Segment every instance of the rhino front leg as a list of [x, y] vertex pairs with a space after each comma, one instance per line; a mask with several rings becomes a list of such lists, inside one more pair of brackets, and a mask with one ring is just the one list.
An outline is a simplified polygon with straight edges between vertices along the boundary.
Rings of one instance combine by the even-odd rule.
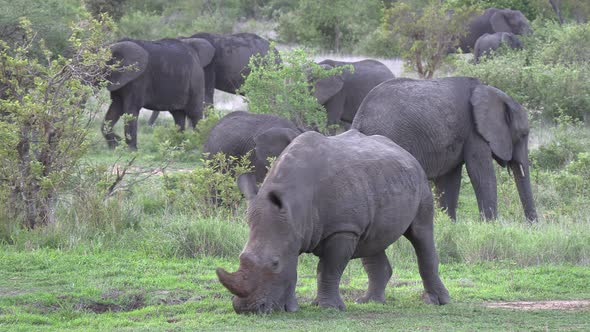
[[392, 269], [385, 252], [384, 251], [374, 256], [368, 257], [363, 257], [362, 261], [364, 268], [368, 275], [369, 282], [367, 291], [363, 297], [356, 299], [356, 303], [366, 303], [370, 301], [373, 301], [381, 303], [385, 303], [385, 289], [388, 282], [392, 275]]
[[340, 296], [339, 291], [339, 285], [342, 274], [347, 264], [355, 251], [357, 242], [357, 238], [354, 234], [348, 233], [337, 233], [325, 240], [321, 250], [320, 258], [317, 269], [317, 282], [318, 290], [317, 297], [312, 303], [319, 306], [336, 308], [340, 310], [345, 310], [345, 305]]

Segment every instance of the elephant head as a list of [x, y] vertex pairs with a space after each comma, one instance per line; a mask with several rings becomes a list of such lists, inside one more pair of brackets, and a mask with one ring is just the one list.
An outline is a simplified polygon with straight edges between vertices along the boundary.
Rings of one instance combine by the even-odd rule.
[[257, 193], [255, 178], [252, 174], [243, 174], [238, 179], [238, 184], [248, 201], [248, 216], [250, 231], [248, 242], [240, 255], [240, 267], [235, 273], [229, 273], [219, 267], [216, 271], [219, 280], [234, 296], [232, 301], [234, 310], [238, 313], [266, 313], [276, 310], [289, 312], [299, 310], [295, 294], [295, 289], [297, 278], [297, 258], [299, 253], [297, 247], [297, 238], [293, 236], [294, 232], [289, 221], [293, 212], [286, 202], [283, 193], [277, 190], [263, 193]]
[[519, 38], [515, 35], [511, 33], [503, 33], [502, 36], [502, 42], [507, 44], [510, 48], [515, 49], [522, 49], [523, 45]]
[[286, 147], [290, 144], [292, 140], [301, 133], [289, 128], [278, 127], [276, 128], [271, 128], [254, 137], [255, 146], [254, 151], [256, 176], [259, 181], [263, 180], [266, 174], [266, 170], [269, 165], [268, 158], [271, 157], [278, 157]]
[[525, 16], [521, 12], [517, 10], [503, 9], [495, 12], [490, 18], [490, 23], [492, 27], [495, 32], [509, 32], [520, 35], [524, 35], [532, 33], [529, 23]]
[[[313, 89], [313, 93], [314, 97], [318, 100], [318, 103], [324, 105], [334, 96], [341, 91], [344, 86], [344, 78], [340, 75], [333, 75], [328, 77], [317, 80], [314, 85]], [[319, 65], [325, 70], [329, 70], [334, 68], [333, 66], [326, 64]]]
[[523, 107], [504, 92], [496, 88], [481, 84], [474, 89], [470, 100], [472, 104], [476, 130], [489, 144], [494, 158], [500, 165], [509, 167], [512, 171], [526, 216], [530, 220], [535, 220], [537, 216], [531, 189], [528, 156], [528, 141], [529, 129], [527, 113]]
[[142, 46], [130, 41], [122, 41], [111, 45], [110, 48], [112, 53], [112, 57], [108, 64], [118, 64], [118, 68], [112, 71], [109, 75], [108, 79], [109, 83], [107, 87], [108, 91], [116, 91], [137, 78], [146, 70], [148, 64], [149, 56], [148, 52]]
[[215, 49], [213, 45], [208, 41], [204, 39], [200, 38], [184, 38], [180, 40], [188, 45], [197, 52], [200, 61], [201, 67], [205, 67], [211, 63], [215, 54]]

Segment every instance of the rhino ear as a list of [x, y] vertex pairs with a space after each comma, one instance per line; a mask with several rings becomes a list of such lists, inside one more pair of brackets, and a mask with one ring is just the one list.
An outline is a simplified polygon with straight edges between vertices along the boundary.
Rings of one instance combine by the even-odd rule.
[[[479, 134], [489, 143], [490, 147], [494, 154], [503, 160], [508, 161], [512, 159], [512, 152], [513, 148], [511, 127], [510, 129], [511, 108], [505, 102], [497, 89], [482, 84], [476, 87], [473, 92], [470, 100], [473, 107], [473, 112], [476, 128]], [[506, 94], [500, 91], [504, 95]]]
[[254, 137], [255, 147], [255, 154], [257, 159], [265, 163], [268, 157], [278, 157], [282, 152], [291, 142], [294, 139], [300, 134], [291, 128], [271, 128]]
[[512, 30], [506, 19], [505, 14], [503, 11], [499, 11], [495, 13], [490, 17], [490, 24], [491, 24], [494, 31], [495, 32], [512, 32]]
[[256, 178], [254, 173], [246, 173], [239, 176], [237, 180], [237, 183], [240, 190], [245, 197], [248, 202], [257, 195], [258, 191], [258, 187], [256, 183]]
[[108, 79], [110, 83], [108, 84], [107, 89], [110, 91], [115, 91], [121, 88], [141, 75], [146, 70], [149, 58], [148, 52], [142, 46], [130, 41], [123, 41], [111, 45], [110, 47], [112, 54], [112, 60], [119, 63], [119, 68], [111, 72]]
[[[318, 100], [318, 103], [324, 105], [328, 100], [341, 91], [344, 85], [344, 78], [340, 75], [334, 75], [328, 77], [317, 80], [314, 86], [313, 93], [314, 97]], [[329, 69], [333, 68], [332, 66], [325, 64], [320, 65], [325, 69]]]
[[194, 49], [197, 53], [202, 67], [206, 67], [212, 61], [215, 54], [215, 49], [213, 45], [205, 39], [199, 38], [188, 38], [184, 39], [180, 39]]

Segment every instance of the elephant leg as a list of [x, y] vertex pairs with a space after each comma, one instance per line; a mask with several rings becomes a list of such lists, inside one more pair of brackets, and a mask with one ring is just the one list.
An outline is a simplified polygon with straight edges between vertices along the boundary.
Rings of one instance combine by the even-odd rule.
[[159, 115], [159, 111], [153, 111], [148, 121], [148, 125], [153, 127]]
[[343, 310], [345, 309], [345, 305], [340, 296], [339, 291], [339, 285], [343, 271], [348, 263], [354, 252], [357, 242], [357, 237], [351, 233], [336, 233], [325, 240], [321, 248], [321, 254], [317, 269], [317, 281], [318, 291], [316, 299], [311, 303], [323, 307], [331, 307]]
[[374, 256], [364, 257], [362, 259], [363, 266], [368, 275], [369, 282], [367, 291], [363, 297], [356, 299], [356, 303], [366, 303], [370, 301], [385, 303], [385, 289], [388, 282], [392, 275], [392, 269], [385, 252], [384, 251]]
[[114, 149], [118, 144], [121, 138], [113, 132], [113, 129], [116, 123], [117, 123], [123, 112], [123, 103], [120, 97], [111, 95], [112, 102], [106, 114], [101, 127], [101, 130], [107, 142], [109, 148]]
[[497, 185], [496, 178], [493, 166], [492, 152], [487, 142], [477, 135], [473, 134], [466, 145], [466, 153], [465, 162], [468, 174], [475, 192], [478, 203], [479, 212], [486, 220], [492, 220], [496, 218], [497, 214]]
[[185, 127], [186, 117], [185, 112], [181, 110], [170, 111], [171, 115], [172, 114], [175, 124], [178, 128], [180, 131], [184, 131]]
[[440, 207], [447, 212], [448, 216], [453, 220], [456, 220], [456, 210], [457, 208], [461, 182], [461, 178], [463, 165], [461, 164], [446, 174], [435, 179], [434, 180], [437, 195]]
[[423, 202], [416, 217], [404, 235], [411, 243], [415, 250], [417, 257], [420, 275], [422, 279], [425, 291], [423, 298], [426, 303], [431, 304], [445, 304], [450, 301], [450, 297], [446, 288], [440, 279], [438, 272], [438, 268], [439, 262], [435, 247], [433, 232], [433, 218], [432, 199]]

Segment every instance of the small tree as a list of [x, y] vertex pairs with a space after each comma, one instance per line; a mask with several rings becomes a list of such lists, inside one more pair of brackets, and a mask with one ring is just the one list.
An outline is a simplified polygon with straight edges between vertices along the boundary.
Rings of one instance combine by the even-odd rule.
[[347, 67], [339, 67], [326, 70], [311, 60], [303, 49], [296, 49], [290, 52], [282, 52], [280, 61], [278, 55], [273, 52], [269, 52], [263, 57], [251, 57], [249, 66], [251, 71], [239, 91], [245, 95], [250, 111], [254, 113], [269, 114], [275, 114], [291, 120], [299, 127], [313, 128], [322, 131], [326, 129], [327, 113], [323, 107], [312, 94], [313, 85], [316, 80], [333, 75], [340, 75], [344, 69], [352, 69]]
[[[55, 56], [44, 45], [43, 40], [36, 40], [29, 22], [24, 19], [21, 23], [26, 37], [13, 48], [0, 41], [0, 86], [4, 86], [3, 97], [0, 101], [0, 135], [3, 144], [0, 148], [0, 201], [4, 201], [8, 216], [13, 220], [21, 220], [28, 229], [52, 222], [57, 194], [65, 183], [71, 171], [85, 151], [89, 124], [98, 111], [85, 108], [86, 101], [96, 93], [107, 74], [106, 62], [110, 57], [110, 51], [105, 46], [105, 32], [114, 28], [109, 20], [99, 21], [87, 18], [72, 27], [69, 43], [74, 52], [71, 57]], [[30, 53], [35, 48], [42, 50], [44, 57], [39, 59]]]
[[449, 50], [457, 46], [461, 37], [467, 34], [466, 23], [474, 12], [469, 8], [448, 10], [437, 1], [432, 1], [422, 9], [415, 9], [406, 2], [395, 3], [392, 7], [385, 9], [382, 28], [391, 33], [393, 38], [398, 38], [401, 42], [402, 56], [406, 61], [408, 66], [417, 72], [421, 78], [432, 78], [435, 72], [440, 66]]

